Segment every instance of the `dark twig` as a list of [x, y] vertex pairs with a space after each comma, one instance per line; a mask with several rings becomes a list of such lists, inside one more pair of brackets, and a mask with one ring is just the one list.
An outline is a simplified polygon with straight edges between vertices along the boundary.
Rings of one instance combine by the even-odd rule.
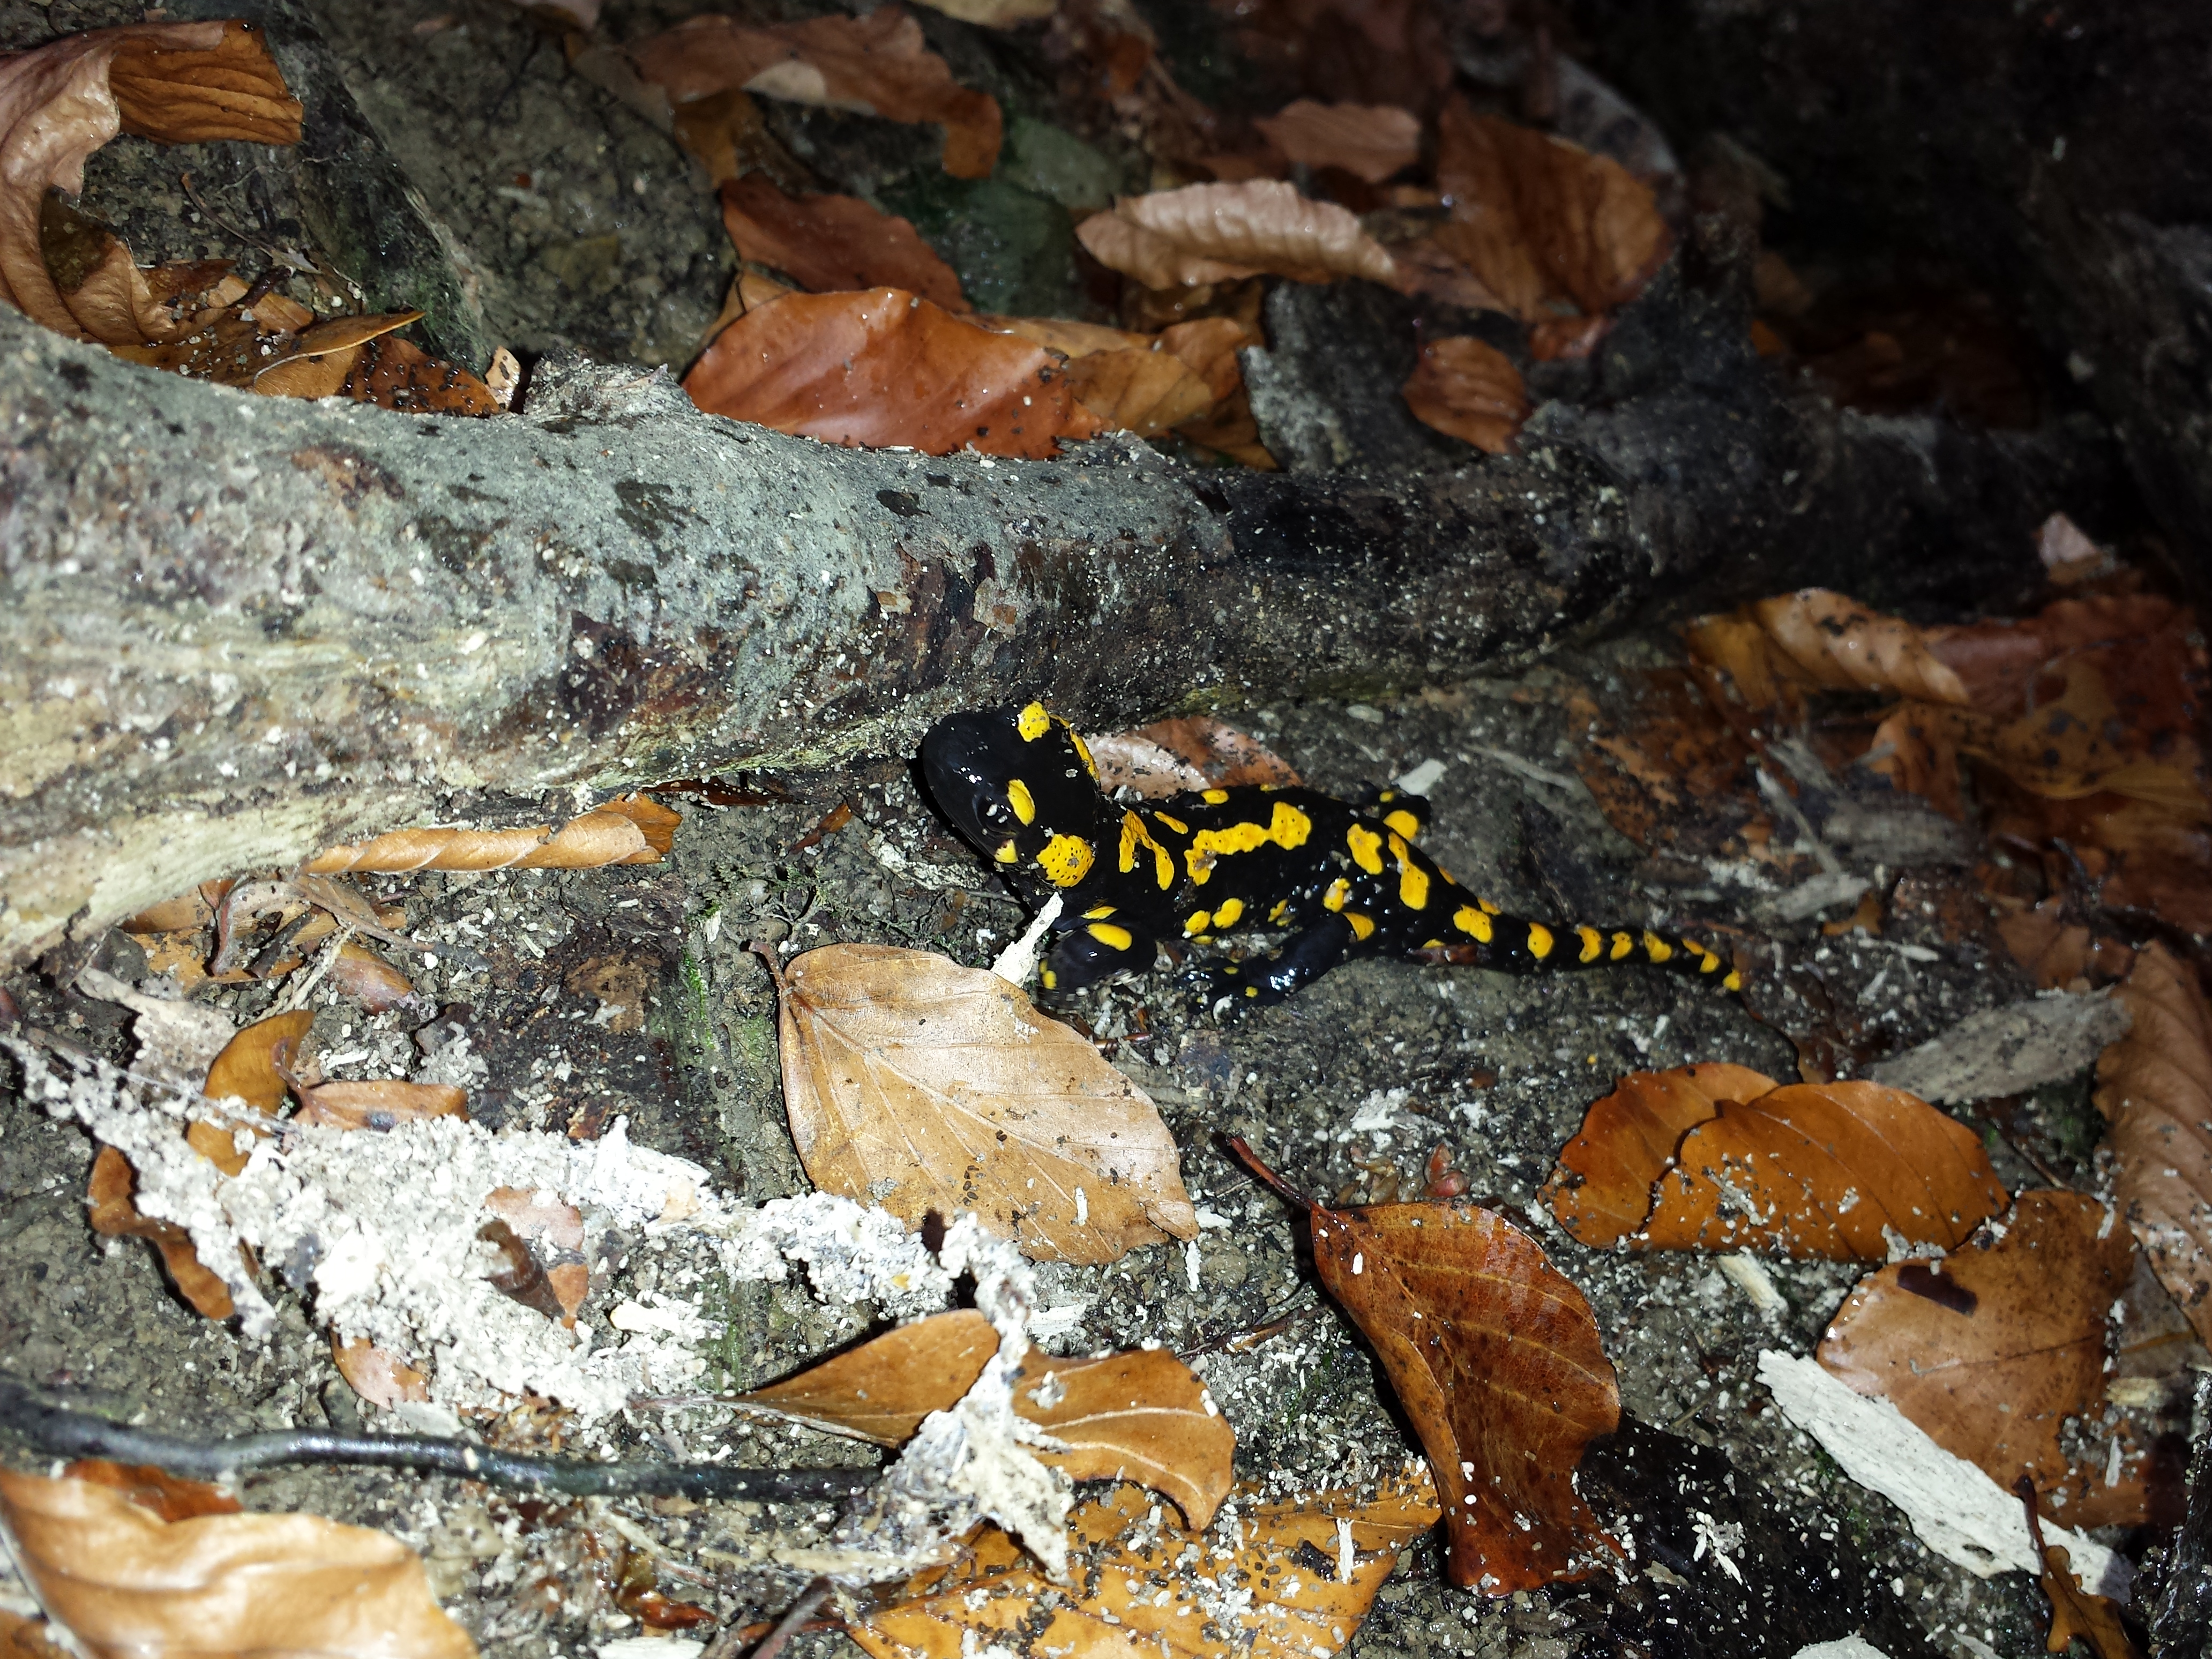
[[826, 1577], [819, 1577], [810, 1584], [753, 1650], [750, 1659], [775, 1659], [794, 1634], [805, 1625], [831, 1591], [831, 1581]]
[[872, 1484], [878, 1473], [869, 1468], [746, 1468], [702, 1463], [601, 1462], [520, 1455], [460, 1440], [430, 1437], [352, 1434], [309, 1430], [264, 1432], [204, 1441], [143, 1430], [43, 1402], [19, 1382], [0, 1376], [0, 1430], [44, 1454], [155, 1465], [180, 1475], [205, 1478], [287, 1464], [346, 1464], [408, 1468], [456, 1474], [495, 1486], [556, 1492], [573, 1496], [681, 1496], [695, 1499], [797, 1501], [842, 1498]]

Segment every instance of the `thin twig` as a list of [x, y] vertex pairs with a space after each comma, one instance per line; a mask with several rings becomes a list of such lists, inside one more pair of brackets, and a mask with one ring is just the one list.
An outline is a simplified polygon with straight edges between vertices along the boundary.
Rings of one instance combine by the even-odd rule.
[[180, 1475], [205, 1478], [287, 1464], [353, 1465], [409, 1468], [456, 1474], [495, 1486], [556, 1492], [575, 1496], [681, 1496], [695, 1499], [804, 1501], [846, 1497], [874, 1483], [878, 1472], [870, 1468], [743, 1468], [717, 1464], [581, 1461], [526, 1456], [461, 1440], [430, 1437], [349, 1434], [309, 1430], [263, 1432], [204, 1441], [148, 1431], [43, 1402], [21, 1383], [0, 1376], [0, 1430], [43, 1454], [156, 1465]]
[[827, 1577], [816, 1577], [756, 1648], [750, 1659], [775, 1659], [793, 1636], [813, 1614], [830, 1592], [833, 1584]]

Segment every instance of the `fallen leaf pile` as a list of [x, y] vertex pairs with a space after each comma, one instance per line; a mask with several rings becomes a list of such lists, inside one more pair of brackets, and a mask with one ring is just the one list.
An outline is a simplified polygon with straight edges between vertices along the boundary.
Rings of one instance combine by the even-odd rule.
[[1793, 1255], [1881, 1261], [1892, 1240], [1954, 1249], [2007, 1202], [1978, 1137], [1964, 1125], [1906, 1093], [1868, 1082], [1782, 1085], [1748, 1068], [1715, 1064], [1633, 1074], [1590, 1109], [1581, 1131], [1565, 1147], [1543, 1195], [1566, 1231], [1588, 1246], [1770, 1251]]
[[1176, 1146], [1152, 1103], [1074, 1030], [1038, 1012], [1024, 993], [996, 975], [926, 951], [846, 944], [802, 953], [783, 969], [780, 1018], [785, 1101], [793, 1139], [810, 1179], [820, 1188], [876, 1203], [915, 1226], [929, 1215], [970, 1212], [1033, 1257], [1086, 1262], [1111, 1261], [1138, 1245], [1195, 1237], [1197, 1220], [1182, 1181]]

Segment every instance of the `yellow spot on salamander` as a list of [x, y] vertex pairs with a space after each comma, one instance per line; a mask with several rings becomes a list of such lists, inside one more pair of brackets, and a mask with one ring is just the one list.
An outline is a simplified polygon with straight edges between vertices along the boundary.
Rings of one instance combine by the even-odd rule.
[[1233, 897], [1224, 901], [1217, 907], [1213, 914], [1214, 926], [1218, 928], [1227, 928], [1235, 925], [1242, 917], [1244, 908], [1243, 901]]
[[1601, 954], [1604, 943], [1602, 936], [1597, 930], [1586, 925], [1577, 927], [1576, 932], [1583, 944], [1578, 960], [1585, 963], [1595, 961]]
[[1217, 787], [1205, 789], [1201, 793], [1201, 799], [1208, 804], [1218, 805], [1224, 803], [1229, 799], [1229, 793], [1227, 790]]
[[1554, 938], [1551, 931], [1539, 924], [1530, 923], [1528, 927], [1527, 945], [1531, 953], [1540, 961], [1547, 959], [1554, 948]]
[[1124, 811], [1117, 860], [1120, 872], [1129, 873], [1135, 866], [1139, 848], [1149, 848], [1153, 856], [1155, 883], [1163, 892], [1173, 885], [1175, 878], [1173, 860], [1149, 832], [1143, 820], [1135, 812]]
[[1116, 908], [1109, 904], [1101, 904], [1085, 912], [1084, 915], [1086, 920], [1103, 920], [1116, 914]]
[[1091, 937], [1116, 951], [1127, 951], [1133, 946], [1133, 936], [1128, 929], [1110, 922], [1091, 922], [1085, 929]]
[[1072, 887], [1080, 883], [1089, 873], [1096, 857], [1091, 843], [1078, 836], [1056, 833], [1036, 856], [1036, 863], [1055, 886]]
[[1163, 811], [1155, 811], [1152, 816], [1155, 822], [1178, 835], [1188, 835], [1189, 831], [1187, 823]]
[[1654, 963], [1662, 963], [1671, 959], [1675, 954], [1674, 949], [1656, 933], [1648, 930], [1643, 933], [1642, 941], [1647, 958]]
[[1045, 989], [1049, 990], [1056, 988], [1056, 975], [1053, 969], [1048, 967], [1040, 969], [1040, 978]]
[[1455, 912], [1453, 920], [1458, 928], [1480, 943], [1488, 944], [1492, 941], [1493, 931], [1490, 916], [1476, 906], [1462, 906]]
[[1269, 912], [1268, 920], [1271, 924], [1281, 924], [1290, 908], [1291, 900], [1285, 899], [1278, 902]]
[[995, 861], [1001, 864], [1012, 864], [1018, 860], [1018, 851], [1015, 841], [1010, 838], [998, 846], [993, 855]]
[[1350, 884], [1346, 878], [1338, 878], [1327, 890], [1322, 900], [1324, 908], [1333, 913], [1342, 911], [1348, 899]]
[[1269, 823], [1264, 825], [1252, 820], [1197, 832], [1183, 855], [1193, 884], [1202, 885], [1210, 878], [1213, 864], [1218, 856], [1250, 852], [1271, 843], [1290, 851], [1304, 844], [1311, 831], [1310, 818], [1287, 802], [1275, 802]]
[[1703, 947], [1697, 947], [1701, 951], [1702, 959], [1698, 971], [1703, 974], [1710, 974], [1717, 970], [1721, 965], [1721, 958], [1715, 953]]
[[1020, 710], [1016, 720], [1018, 732], [1025, 742], [1033, 742], [1042, 737], [1049, 731], [1052, 723], [1050, 716], [1041, 702], [1033, 702]]
[[1419, 821], [1416, 815], [1406, 809], [1399, 808], [1387, 814], [1382, 821], [1409, 842], [1417, 836], [1420, 827]]
[[1609, 960], [1617, 962], [1627, 957], [1634, 949], [1634, 942], [1631, 935], [1625, 932], [1616, 932], [1612, 936], [1609, 955]]
[[1096, 782], [1097, 775], [1097, 769], [1091, 752], [1083, 737], [1071, 726], [1068, 730], [1068, 735], [1071, 742], [1091, 779]]
[[1430, 889], [1430, 878], [1416, 863], [1402, 862], [1400, 881], [1400, 898], [1407, 908], [1416, 910], [1423, 909], [1428, 902]]
[[1310, 836], [1312, 826], [1309, 816], [1286, 802], [1278, 802], [1273, 805], [1269, 828], [1269, 837], [1284, 850], [1293, 850], [1304, 844]]
[[1721, 982], [1723, 988], [1731, 992], [1741, 991], [1742, 983], [1741, 975], [1732, 969]]
[[1206, 933], [1212, 925], [1212, 917], [1210, 912], [1201, 909], [1194, 912], [1186, 919], [1183, 928], [1187, 936], [1194, 936]]
[[1346, 831], [1346, 840], [1355, 863], [1369, 874], [1380, 874], [1383, 868], [1380, 852], [1383, 837], [1363, 825], [1355, 823]]
[[1364, 942], [1376, 932], [1376, 924], [1371, 919], [1359, 913], [1346, 911], [1344, 915], [1351, 926], [1357, 939]]
[[1018, 821], [1025, 826], [1034, 823], [1036, 817], [1036, 807], [1033, 796], [1025, 783], [1020, 779], [1010, 780], [1006, 787], [1007, 798]]

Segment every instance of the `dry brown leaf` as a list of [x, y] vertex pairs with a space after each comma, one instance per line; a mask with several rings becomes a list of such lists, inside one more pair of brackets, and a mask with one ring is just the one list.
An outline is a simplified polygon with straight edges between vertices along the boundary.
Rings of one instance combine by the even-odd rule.
[[2192, 968], [2155, 941], [2138, 952], [2127, 980], [2116, 994], [2132, 1018], [2130, 1032], [2100, 1056], [2095, 1097], [2118, 1164], [2114, 1198], [2154, 1271], [2201, 1337], [2212, 1342], [2212, 1009]]
[[334, 1365], [357, 1395], [385, 1410], [402, 1403], [428, 1401], [428, 1376], [364, 1337], [346, 1340], [334, 1332], [330, 1340]]
[[466, 1632], [440, 1610], [429, 1590], [420, 1559], [389, 1534], [301, 1514], [217, 1514], [167, 1522], [114, 1491], [80, 1480], [49, 1480], [0, 1469], [0, 1508], [19, 1547], [19, 1564], [50, 1614], [70, 1631], [95, 1659], [131, 1659], [163, 1653], [253, 1654], [259, 1659], [471, 1659], [477, 1650]]
[[1415, 416], [1427, 425], [1494, 455], [1510, 453], [1515, 437], [1531, 408], [1520, 372], [1504, 353], [1474, 337], [1445, 337], [1424, 342], [1415, 370], [1401, 388], [1401, 395]]
[[2023, 1477], [2013, 1488], [2023, 1502], [2030, 1538], [2043, 1565], [2039, 1583], [2052, 1607], [2045, 1651], [2054, 1654], [2066, 1653], [2077, 1638], [2088, 1644], [2096, 1659], [2143, 1659], [2120, 1618], [2117, 1603], [2109, 1598], [2088, 1592], [2070, 1569], [2070, 1553], [2063, 1547], [2046, 1544], [2042, 1528], [2034, 1486]]
[[117, 1491], [139, 1507], [170, 1522], [206, 1515], [237, 1513], [243, 1508], [237, 1499], [211, 1484], [178, 1478], [153, 1465], [122, 1465], [106, 1459], [93, 1458], [73, 1461], [60, 1472], [64, 1477], [84, 1480]]
[[783, 271], [805, 289], [822, 291], [896, 288], [910, 291], [951, 313], [967, 313], [971, 309], [951, 267], [921, 238], [908, 221], [883, 212], [857, 198], [832, 194], [787, 195], [761, 173], [755, 172], [722, 184], [720, 192], [725, 226], [740, 258]]
[[[150, 290], [118, 242], [100, 253], [71, 295], [58, 286], [42, 252], [40, 219], [49, 188], [80, 194], [85, 159], [123, 131], [171, 143], [224, 139], [288, 144], [298, 142], [301, 106], [289, 96], [258, 29], [242, 22], [149, 23], [88, 32], [0, 59], [0, 299], [57, 332], [110, 344], [135, 344], [175, 326], [157, 308]], [[76, 296], [82, 295], [89, 315], [77, 315]]]
[[1051, 17], [1055, 9], [1056, 0], [921, 0], [933, 9], [965, 22], [995, 28], [1009, 28]]
[[145, 1217], [137, 1211], [133, 1198], [137, 1176], [124, 1154], [113, 1146], [102, 1146], [95, 1158], [88, 1184], [88, 1222], [94, 1231], [104, 1236], [142, 1237], [154, 1243], [178, 1292], [203, 1316], [218, 1320], [229, 1318], [235, 1308], [228, 1286], [199, 1261], [186, 1231], [174, 1223]]
[[1758, 1098], [1778, 1086], [1774, 1079], [1747, 1067], [1709, 1063], [1663, 1072], [1632, 1073], [1621, 1079], [1613, 1092], [1590, 1106], [1580, 1131], [1560, 1152], [1558, 1168], [1539, 1194], [1568, 1232], [1585, 1245], [1604, 1249], [1638, 1231], [1651, 1208], [1653, 1186], [1661, 1173], [1673, 1165], [1676, 1151], [1689, 1131], [1717, 1115], [1722, 1101]]
[[792, 1132], [808, 1175], [818, 1188], [878, 1205], [915, 1226], [929, 1215], [969, 1212], [1035, 1258], [1112, 1261], [1135, 1246], [1196, 1236], [1196, 1218], [1181, 1179], [1176, 1148], [1152, 1103], [1075, 1031], [1037, 1012], [1024, 994], [1004, 980], [932, 953], [866, 945], [837, 945], [800, 954], [784, 970], [780, 1020], [784, 1086]]
[[[238, 1099], [265, 1116], [274, 1116], [284, 1103], [289, 1090], [283, 1073], [294, 1068], [298, 1044], [304, 1040], [315, 1018], [312, 1010], [301, 1010], [269, 1017], [240, 1030], [213, 1062], [201, 1092], [210, 1100]], [[228, 1175], [235, 1176], [245, 1168], [246, 1158], [235, 1148], [234, 1128], [197, 1118], [187, 1126], [186, 1140]]]
[[1589, 1304], [1532, 1239], [1494, 1212], [1465, 1200], [1332, 1210], [1305, 1198], [1265, 1168], [1240, 1139], [1231, 1148], [1282, 1197], [1305, 1208], [1320, 1280], [1367, 1336], [1422, 1443], [1447, 1517], [1447, 1574], [1453, 1583], [1497, 1596], [1588, 1574], [1620, 1553], [1577, 1490], [1573, 1474], [1589, 1442], [1619, 1427], [1619, 1392]]
[[1327, 105], [1303, 99], [1288, 105], [1275, 116], [1258, 118], [1253, 123], [1275, 149], [1291, 162], [1315, 167], [1336, 167], [1373, 184], [1380, 184], [1420, 158], [1421, 124], [1412, 112], [1397, 106], [1352, 104]]
[[991, 331], [1015, 335], [1063, 354], [1072, 361], [1066, 379], [1073, 395], [1105, 424], [1150, 437], [1208, 417], [1220, 402], [1242, 388], [1242, 373], [1236, 351], [1257, 340], [1237, 319], [1221, 316], [1193, 319], [1150, 335], [1076, 321], [993, 316], [976, 319]]
[[[1234, 1433], [1190, 1370], [1164, 1349], [1066, 1359], [1031, 1349], [1016, 1377], [1015, 1410], [1068, 1446], [1062, 1453], [1038, 1449], [1037, 1456], [1077, 1480], [1118, 1479], [1141, 1484], [1171, 1498], [1195, 1529], [1206, 1527], [1233, 1480]], [[903, 1444], [929, 1413], [951, 1407], [970, 1388], [998, 1347], [998, 1335], [980, 1313], [964, 1309], [918, 1320], [743, 1398], [744, 1403], [888, 1446]]]
[[297, 1121], [319, 1127], [387, 1131], [398, 1124], [447, 1116], [466, 1117], [466, 1091], [459, 1086], [392, 1079], [319, 1083], [300, 1087]]
[[1352, 1637], [1403, 1550], [1437, 1522], [1438, 1509], [1431, 1484], [1416, 1469], [1370, 1498], [1340, 1491], [1270, 1503], [1255, 1486], [1239, 1489], [1234, 1535], [1217, 1549], [1205, 1535], [1161, 1516], [1149, 1492], [1127, 1484], [1078, 1504], [1070, 1516], [1070, 1580], [1083, 1589], [1074, 1595], [1045, 1577], [1032, 1559], [996, 1528], [983, 1529], [959, 1563], [921, 1574], [848, 1631], [872, 1659], [958, 1659], [991, 1646], [1052, 1654], [1173, 1659], [1332, 1659]]
[[1099, 262], [1153, 289], [1199, 285], [1270, 273], [1313, 283], [1357, 276], [1385, 284], [1395, 283], [1397, 272], [1388, 252], [1364, 231], [1355, 216], [1336, 204], [1312, 200], [1280, 180], [1255, 179], [1240, 183], [1195, 185], [1120, 200], [1110, 211], [1093, 215], [1077, 228], [1079, 240]]
[[53, 1627], [42, 1620], [28, 1618], [0, 1608], [0, 1659], [76, 1659], [70, 1650], [61, 1645], [55, 1638]]
[[404, 973], [378, 953], [357, 941], [349, 940], [341, 946], [329, 969], [329, 982], [337, 990], [360, 1002], [373, 1013], [417, 1004], [415, 985]]
[[394, 831], [364, 842], [333, 848], [319, 854], [301, 867], [309, 873], [546, 868], [593, 868], [609, 865], [657, 862], [667, 854], [680, 816], [641, 794], [613, 799], [553, 830], [544, 825], [498, 831], [439, 828]]
[[894, 121], [942, 124], [946, 131], [942, 165], [955, 178], [988, 178], [996, 165], [1003, 126], [999, 106], [988, 94], [957, 86], [943, 58], [926, 48], [920, 26], [892, 3], [858, 19], [836, 15], [759, 27], [723, 15], [697, 15], [629, 49], [641, 75], [663, 88], [677, 106], [734, 89], [802, 103], [868, 112]]
[[114, 355], [147, 367], [266, 395], [312, 399], [342, 397], [404, 412], [483, 416], [499, 412], [501, 404], [480, 379], [397, 337], [394, 331], [422, 318], [418, 311], [311, 320], [312, 313], [271, 295], [247, 313], [234, 307], [199, 316], [179, 330], [144, 344], [114, 344]]
[[1558, 325], [1562, 301], [1594, 318], [1634, 299], [1671, 253], [1672, 238], [1648, 187], [1611, 158], [1593, 155], [1562, 139], [1488, 116], [1477, 116], [1455, 99], [1440, 114], [1436, 183], [1451, 205], [1451, 220], [1433, 234], [1434, 244], [1462, 262], [1504, 309], [1532, 325]]
[[1034, 343], [980, 328], [915, 295], [894, 288], [817, 296], [794, 293], [750, 307], [723, 330], [684, 379], [685, 388], [702, 410], [854, 447], [907, 445], [934, 455], [969, 448], [988, 454], [1048, 459], [1058, 453], [1058, 440], [1091, 437], [1103, 428], [1075, 398], [1056, 360]]
[[498, 1188], [486, 1197], [484, 1206], [528, 1249], [557, 1308], [554, 1316], [574, 1317], [591, 1292], [590, 1269], [581, 1253], [583, 1233], [581, 1212], [551, 1194], [514, 1188]]
[[1863, 1279], [1832, 1319], [1816, 1352], [1820, 1364], [1862, 1395], [1887, 1399], [1944, 1449], [1976, 1464], [2004, 1488], [2027, 1475], [2046, 1502], [2074, 1527], [2141, 1523], [2148, 1498], [2139, 1464], [2109, 1486], [2101, 1450], [2093, 1468], [2074, 1468], [2059, 1445], [2062, 1421], [2095, 1414], [2103, 1403], [2107, 1312], [2125, 1291], [2133, 1266], [2134, 1240], [2104, 1204], [2068, 1191], [2033, 1191], [2019, 1194], [2001, 1226], [1986, 1226], [1945, 1259], [1893, 1264]]
[[[1905, 1092], [1862, 1081], [1789, 1085], [1735, 1100], [1728, 1091], [1769, 1081], [1741, 1067], [1696, 1066], [1626, 1078], [1619, 1092], [1593, 1105], [1582, 1131], [1567, 1146], [1545, 1192], [1563, 1224], [1583, 1243], [1603, 1247], [1625, 1238], [1633, 1249], [1758, 1249], [1838, 1260], [1885, 1261], [1893, 1234], [1912, 1244], [1954, 1249], [2007, 1202], [1978, 1139], [1968, 1127]], [[1648, 1194], [1648, 1213], [1630, 1230], [1638, 1181]], [[1664, 1138], [1676, 1122], [1691, 1124], [1671, 1147]]]
[[1747, 708], [1760, 710], [1779, 706], [1790, 689], [1805, 688], [1888, 693], [1921, 702], [1963, 707], [1970, 699], [1960, 675], [1937, 654], [1928, 635], [1909, 623], [1871, 611], [1841, 593], [1815, 587], [1760, 600], [1732, 613], [1702, 618], [1685, 631], [1691, 649], [1698, 658], [1728, 674]]
[[1087, 739], [1102, 787], [1110, 791], [1126, 787], [1147, 798], [1160, 798], [1182, 791], [1258, 785], [1298, 787], [1303, 781], [1296, 771], [1251, 735], [1212, 717], [1190, 715]]

